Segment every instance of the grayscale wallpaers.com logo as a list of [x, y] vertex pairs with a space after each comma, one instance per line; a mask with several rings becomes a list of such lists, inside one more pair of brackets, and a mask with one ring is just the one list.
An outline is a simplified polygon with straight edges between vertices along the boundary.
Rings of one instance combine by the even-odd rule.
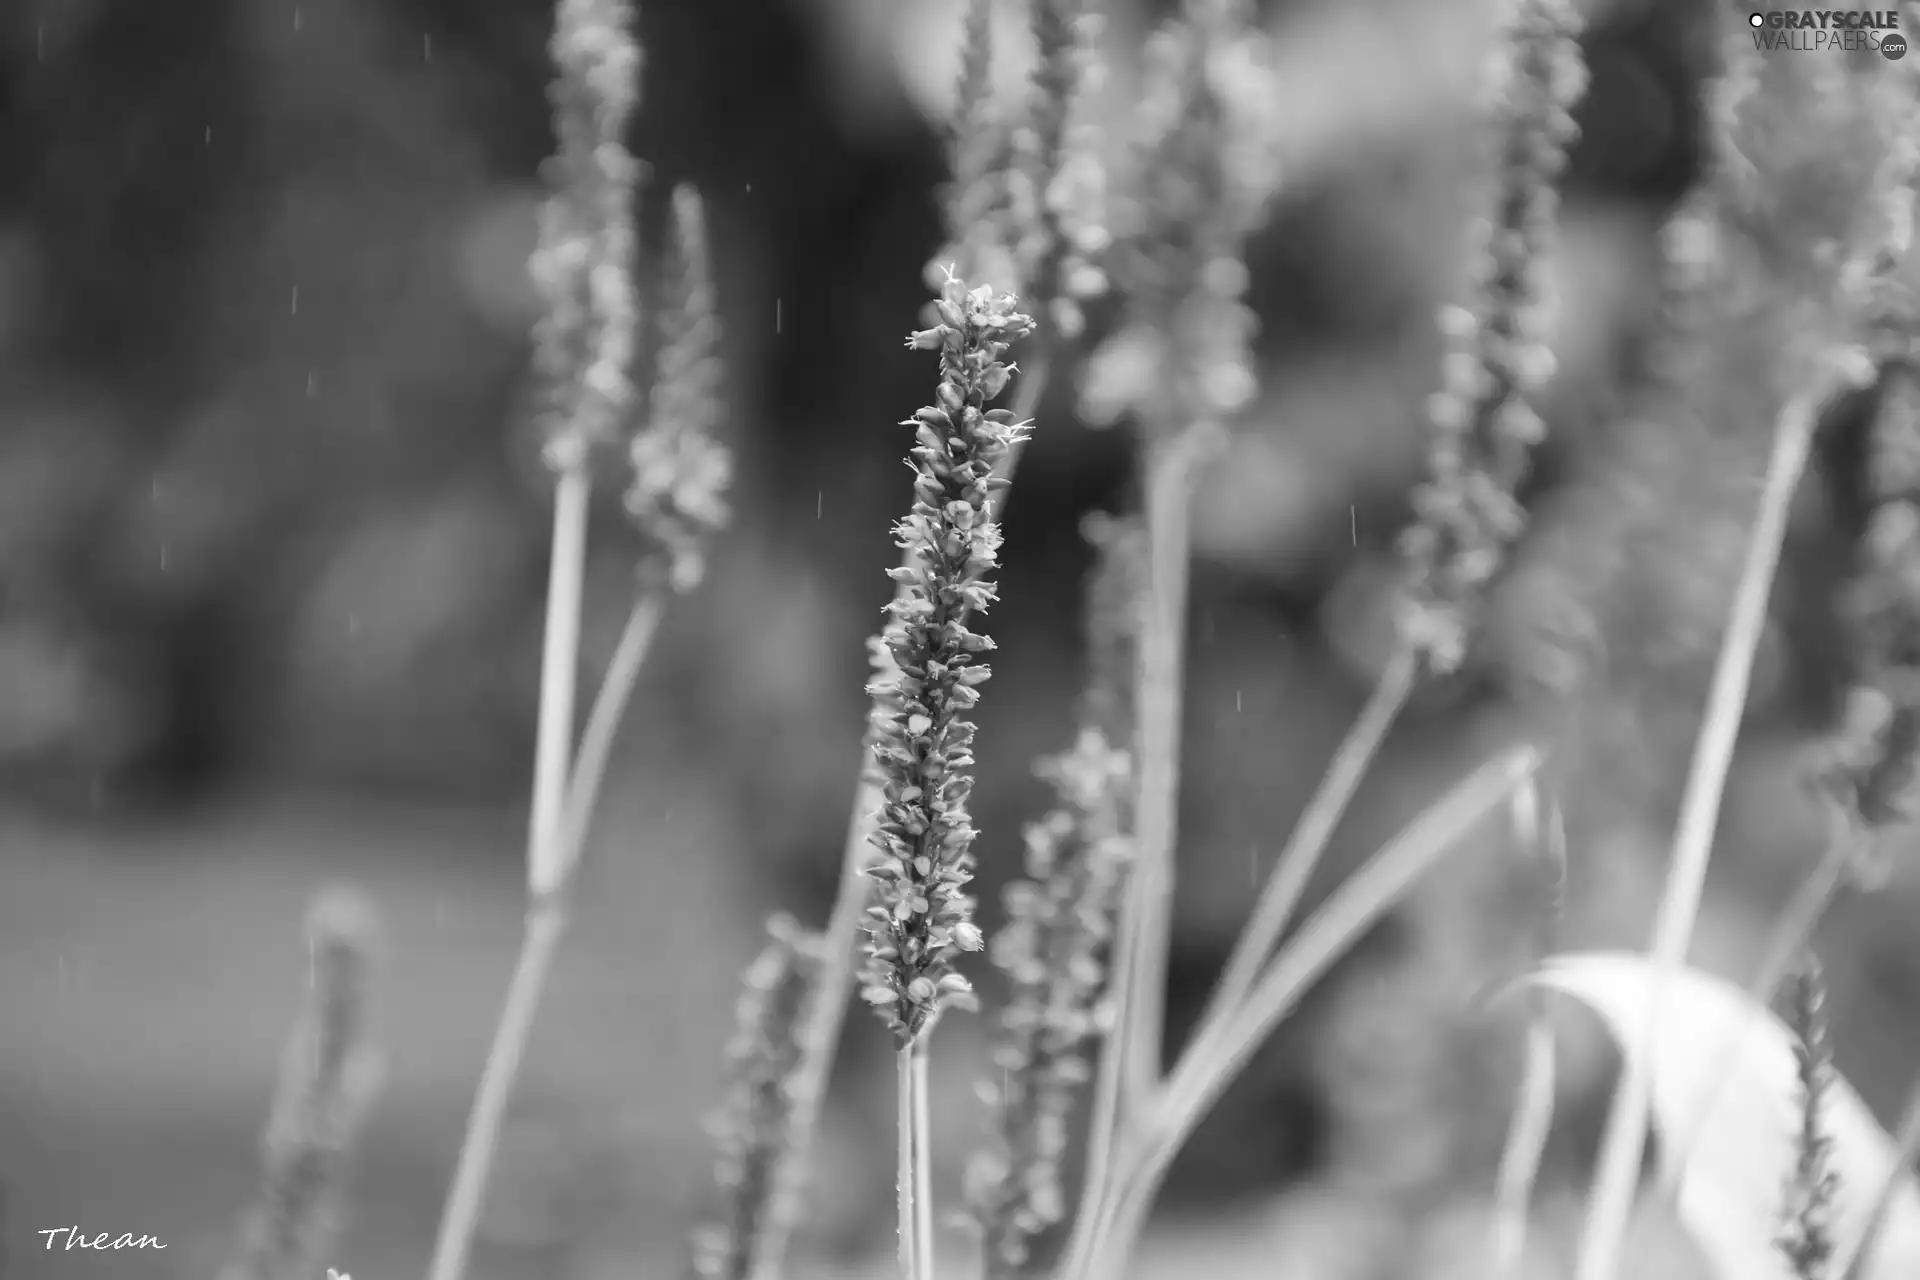
[[1878, 51], [1889, 60], [1899, 60], [1907, 51], [1907, 43], [1900, 29], [1898, 11], [1786, 11], [1752, 12], [1748, 16], [1756, 50], [1837, 51]]

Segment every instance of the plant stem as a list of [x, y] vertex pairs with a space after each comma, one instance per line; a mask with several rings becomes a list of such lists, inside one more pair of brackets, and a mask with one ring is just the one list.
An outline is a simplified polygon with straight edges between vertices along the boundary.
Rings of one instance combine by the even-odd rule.
[[[789, 1132], [771, 1177], [775, 1193], [760, 1239], [754, 1280], [779, 1280], [787, 1250], [805, 1200], [810, 1154], [841, 1037], [855, 973], [862, 917], [870, 901], [872, 884], [865, 871], [871, 858], [872, 819], [882, 803], [882, 792], [872, 779], [864, 744], [859, 777], [843, 843], [836, 895], [822, 938], [822, 957], [818, 980], [801, 1021], [802, 1058], [790, 1084]], [[1041, 398], [1050, 368], [1043, 356], [1022, 365], [1011, 408], [1017, 422], [1029, 417]], [[1010, 481], [1022, 451], [1017, 447], [1009, 450], [995, 469], [997, 479]], [[988, 519], [1000, 520], [1011, 488], [1000, 488], [989, 503]]]
[[916, 1280], [934, 1280], [934, 1242], [932, 1204], [930, 1097], [928, 1039], [930, 1030], [917, 1037], [911, 1050], [912, 1063], [914, 1144], [914, 1191], [916, 1258]]
[[[1028, 359], [1020, 362], [1019, 376], [1009, 408], [1015, 421], [1027, 421], [1036, 413], [1049, 383], [1052, 368], [1050, 354], [1052, 343], [1047, 340], [1045, 329], [1034, 335], [1035, 352]], [[1010, 479], [1032, 437], [1030, 436], [1014, 443], [996, 469], [996, 475], [1002, 479]], [[990, 498], [987, 514], [989, 519], [997, 521], [1004, 518], [1004, 509], [1012, 491], [1010, 487], [1002, 487]]]
[[1516, 747], [1484, 765], [1423, 812], [1328, 897], [1277, 956], [1230, 1022], [1225, 1023], [1207, 1050], [1183, 1059], [1158, 1095], [1136, 1144], [1123, 1153], [1125, 1164], [1113, 1181], [1117, 1192], [1106, 1201], [1098, 1220], [1077, 1231], [1063, 1280], [1094, 1280], [1112, 1272], [1103, 1262], [1125, 1259], [1142, 1227], [1161, 1178], [1189, 1134], [1224, 1089], [1309, 988], [1408, 892], [1412, 885], [1457, 845], [1467, 832], [1537, 768], [1540, 754], [1531, 747]]
[[[1745, 991], [1751, 1000], [1763, 1006], [1768, 1006], [1797, 954], [1809, 940], [1819, 920], [1840, 889], [1853, 849], [1837, 831], [1820, 863], [1800, 885], [1771, 928], [1762, 957]], [[1689, 1111], [1691, 1118], [1686, 1137], [1672, 1146], [1678, 1156], [1667, 1164], [1662, 1176], [1664, 1191], [1676, 1194], [1686, 1168], [1725, 1095], [1716, 1089]], [[1743, 1061], [1749, 1049], [1740, 1035], [1718, 1049], [1719, 1056], [1729, 1061]], [[1765, 1021], [1745, 1023], [1745, 1034], [1756, 1034]]]
[[902, 1280], [932, 1280], [930, 1157], [928, 1149], [929, 1112], [926, 1096], [928, 1079], [924, 1034], [896, 1050], [898, 1120], [896, 1186], [899, 1257]]
[[1152, 447], [1148, 453], [1146, 515], [1149, 569], [1147, 600], [1139, 644], [1135, 852], [1112, 946], [1110, 990], [1117, 1016], [1099, 1051], [1089, 1122], [1088, 1153], [1070, 1250], [1097, 1220], [1110, 1193], [1117, 1152], [1140, 1099], [1159, 1085], [1177, 817], [1192, 474], [1197, 431]]
[[1556, 1090], [1556, 1044], [1554, 1031], [1537, 999], [1526, 1026], [1524, 1061], [1518, 1096], [1498, 1168], [1493, 1209], [1493, 1259], [1497, 1277], [1521, 1276], [1525, 1243], [1530, 1222], [1531, 1204], [1541, 1160], [1551, 1130]]
[[561, 840], [575, 703], [591, 475], [582, 461], [564, 467], [556, 480], [528, 846], [529, 914], [520, 952], [464, 1134], [428, 1272], [429, 1280], [458, 1280], [463, 1274], [501, 1125], [547, 973], [566, 921], [555, 894], [563, 875]]
[[[572, 486], [570, 472], [558, 484], [535, 777], [535, 815], [529, 838], [530, 903], [521, 948], [469, 1117], [429, 1269], [429, 1280], [458, 1280], [464, 1272], [504, 1116], [533, 1029], [535, 1013], [568, 921], [564, 892], [577, 866], [619, 725], [658, 628], [666, 600], [652, 591], [636, 600], [597, 693], [569, 781], [568, 744], [572, 729], [585, 555], [586, 485]], [[569, 707], [564, 719], [551, 711], [561, 701]]]
[[557, 480], [542, 661], [534, 774], [528, 841], [529, 892], [536, 899], [557, 889], [562, 877], [560, 841], [574, 722], [591, 476], [583, 463], [566, 467]]
[[1243, 1003], [1274, 951], [1335, 831], [1414, 688], [1419, 666], [1417, 655], [1409, 645], [1397, 644], [1367, 701], [1334, 754], [1328, 768], [1293, 829], [1234, 948], [1191, 1042], [1197, 1046], [1207, 1031], [1228, 1021]]
[[458, 1280], [463, 1274], [482, 1206], [488, 1174], [504, 1116], [530, 1035], [540, 996], [566, 926], [567, 910], [559, 895], [536, 898], [529, 908], [523, 942], [473, 1104], [435, 1244], [427, 1280]]
[[[1774, 447], [1727, 628], [1718, 657], [1676, 827], [1669, 871], [1654, 927], [1650, 956], [1658, 974], [1648, 1014], [1650, 1031], [1659, 1026], [1671, 976], [1685, 964], [1696, 921], [1722, 798], [1744, 711], [1755, 654], [1765, 627], [1768, 601], [1782, 547], [1792, 501], [1809, 452], [1815, 423], [1816, 403], [1801, 396], [1787, 403], [1776, 425]], [[1636, 1191], [1647, 1129], [1650, 1082], [1645, 1055], [1627, 1054], [1608, 1115], [1575, 1268], [1575, 1280], [1615, 1280], [1624, 1233]]]
[[632, 606], [588, 717], [565, 796], [559, 844], [562, 880], [566, 878], [581, 855], [618, 730], [623, 720], [638, 676], [650, 652], [665, 609], [665, 595], [655, 590], [643, 590]]
[[1185, 628], [1188, 597], [1192, 482], [1201, 429], [1196, 428], [1154, 444], [1148, 451], [1145, 508], [1149, 566], [1146, 607], [1139, 647], [1137, 781], [1135, 820], [1136, 854], [1116, 938], [1121, 997], [1118, 1102], [1122, 1109], [1160, 1083], [1165, 993], [1175, 876]]

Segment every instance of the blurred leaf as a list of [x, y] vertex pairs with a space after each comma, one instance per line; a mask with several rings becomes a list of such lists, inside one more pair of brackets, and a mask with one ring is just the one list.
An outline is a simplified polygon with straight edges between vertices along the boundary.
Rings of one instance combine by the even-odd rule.
[[[1642, 956], [1627, 953], [1587, 953], [1555, 957], [1532, 980], [1573, 997], [1599, 1015], [1628, 1058], [1642, 1059], [1650, 1075], [1652, 1118], [1662, 1162], [1679, 1160], [1689, 1144], [1693, 1154], [1677, 1178], [1679, 1219], [1726, 1280], [1793, 1280], [1787, 1261], [1775, 1246], [1786, 1189], [1795, 1171], [1800, 1106], [1792, 1033], [1780, 1020], [1730, 982], [1691, 968], [1677, 973], [1655, 1008], [1660, 972]], [[1828, 1090], [1825, 1123], [1839, 1184], [1833, 1208], [1833, 1234], [1845, 1249], [1859, 1238], [1881, 1187], [1898, 1160], [1894, 1145], [1853, 1088], [1837, 1076]], [[1888, 1280], [1920, 1274], [1920, 1186], [1904, 1173], [1879, 1246], [1877, 1265], [1865, 1273], [1865, 1280]]]

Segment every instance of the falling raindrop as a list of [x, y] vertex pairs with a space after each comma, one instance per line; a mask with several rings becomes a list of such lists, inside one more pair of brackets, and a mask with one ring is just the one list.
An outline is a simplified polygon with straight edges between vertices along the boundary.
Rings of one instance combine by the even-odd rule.
[[162, 572], [169, 571], [169, 549], [167, 545], [163, 543], [159, 549], [159, 567]]
[[1350, 505], [1350, 535], [1353, 546], [1357, 547], [1357, 510], [1355, 506]]
[[316, 395], [317, 389], [316, 375], [313, 371], [309, 371], [306, 382], [306, 394], [310, 398]]
[[299, 33], [302, 27], [302, 14], [300, 8], [296, 6], [293, 11], [293, 29], [296, 34]]
[[291, 298], [291, 307], [290, 314], [297, 315], [299, 296], [299, 290], [297, 285], [292, 287]]
[[776, 297], [776, 334], [782, 333], [782, 310], [783, 300]]
[[1242, 712], [1243, 708], [1242, 690], [1235, 689], [1235, 699], [1236, 713]]
[[211, 128], [209, 124], [204, 130], [204, 145], [211, 146]]
[[432, 39], [430, 34], [423, 34], [423, 40], [424, 60], [430, 63], [432, 60]]
[[823, 504], [824, 498], [823, 491], [816, 490], [816, 520], [823, 518]]

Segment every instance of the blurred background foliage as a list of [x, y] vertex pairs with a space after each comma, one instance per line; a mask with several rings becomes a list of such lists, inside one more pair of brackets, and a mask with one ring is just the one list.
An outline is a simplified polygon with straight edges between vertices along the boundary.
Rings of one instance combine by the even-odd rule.
[[[18, 1275], [203, 1274], [225, 1245], [298, 979], [300, 902], [323, 879], [363, 882], [390, 916], [393, 1074], [342, 1267], [378, 1275], [418, 1264], [510, 954], [545, 566], [543, 492], [528, 429], [527, 334], [537, 303], [524, 273], [548, 132], [545, 0], [18, 0], [0, 13], [0, 1027], [0, 1173], [11, 1195], [4, 1235]], [[831, 888], [864, 712], [862, 639], [878, 624], [890, 521], [906, 497], [897, 419], [924, 399], [931, 370], [899, 342], [924, 300], [958, 7], [952, 0], [641, 0], [647, 239], [670, 185], [690, 179], [707, 195], [728, 344], [740, 511], [704, 591], [676, 614], [634, 714], [593, 860], [596, 883], [504, 1164], [480, 1274], [596, 1275], [676, 1253], [733, 983], [767, 905], [822, 912]], [[1459, 280], [1489, 8], [1480, 0], [1287, 0], [1265, 6], [1279, 61], [1272, 118], [1287, 181], [1251, 253], [1263, 390], [1199, 497], [1173, 1018], [1192, 1015], [1263, 870], [1384, 655], [1384, 593], [1440, 351], [1431, 320]], [[1535, 525], [1497, 601], [1476, 671], [1422, 698], [1337, 845], [1329, 879], [1404, 820], [1483, 744], [1543, 726], [1557, 736], [1575, 847], [1568, 941], [1638, 944], [1759, 468], [1758, 440], [1704, 442], [1641, 410], [1658, 267], [1652, 232], [1697, 172], [1701, 5], [1670, 0], [1591, 0], [1590, 91], [1566, 189], [1549, 445], [1529, 489]], [[1197, 1141], [1172, 1197], [1205, 1207], [1305, 1187], [1361, 1216], [1423, 1196], [1497, 1137], [1506, 1042], [1465, 1026], [1462, 999], [1514, 964], [1527, 889], [1494, 832], [1315, 998]], [[1063, 742], [1075, 689], [1079, 517], [1130, 497], [1125, 436], [1080, 425], [1065, 386], [1048, 397], [1011, 506], [996, 675], [983, 704], [978, 817], [989, 884], [1012, 866], [1036, 797], [1027, 762]], [[1835, 713], [1829, 587], [1853, 536], [1839, 484], [1803, 493], [1700, 946], [1709, 968], [1748, 965], [1758, 931], [1818, 852], [1793, 776], [1798, 751]], [[1897, 936], [1894, 895], [1835, 916], [1833, 975], [1842, 1064], [1885, 1115], [1920, 1047], [1910, 1030], [1920, 953]], [[817, 1244], [856, 1252], [885, 1236], [887, 1106], [860, 1101], [870, 1028], [853, 1028]], [[597, 533], [587, 662], [603, 661], [624, 612], [633, 549], [611, 504]], [[132, 1261], [35, 1256], [33, 1230], [72, 1223], [161, 1234], [178, 1249]], [[1109, 0], [1112, 61], [1098, 112], [1123, 125], [1134, 49], [1165, 0]], [[956, 1100], [972, 1059], [953, 1028]]]

